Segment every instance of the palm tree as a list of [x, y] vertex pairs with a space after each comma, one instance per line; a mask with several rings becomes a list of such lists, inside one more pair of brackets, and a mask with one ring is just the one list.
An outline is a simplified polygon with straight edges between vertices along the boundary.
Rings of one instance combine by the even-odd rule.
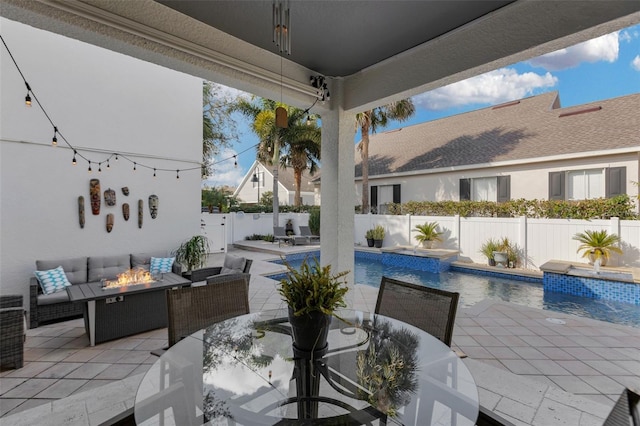
[[382, 128], [387, 125], [389, 120], [405, 121], [413, 115], [415, 111], [414, 104], [410, 98], [391, 103], [387, 105], [363, 112], [356, 115], [356, 125], [361, 131], [361, 141], [358, 145], [362, 160], [362, 213], [369, 213], [368, 157], [369, 145], [369, 132], [375, 133], [378, 128]]
[[[257, 160], [270, 165], [277, 164], [282, 168], [293, 167], [296, 187], [295, 198], [295, 205], [299, 207], [301, 200], [300, 196], [302, 175], [307, 168], [312, 175], [316, 172], [320, 155], [320, 146], [321, 132], [315, 122], [306, 125], [307, 113], [300, 109], [283, 105], [272, 100], [262, 99], [258, 101], [239, 100], [234, 109], [253, 120], [252, 129], [260, 139], [257, 152]], [[288, 115], [288, 128], [280, 128], [275, 125], [275, 110], [279, 105], [286, 108]], [[274, 181], [274, 213], [276, 212], [277, 194], [277, 185]], [[277, 179], [277, 168], [274, 178]]]

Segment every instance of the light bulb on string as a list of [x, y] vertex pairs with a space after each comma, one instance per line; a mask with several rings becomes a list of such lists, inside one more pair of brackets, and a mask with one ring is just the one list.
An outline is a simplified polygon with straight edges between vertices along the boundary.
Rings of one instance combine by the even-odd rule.
[[179, 179], [180, 178], [179, 175], [180, 170], [176, 170], [177, 174], [176, 175], [176, 179]]
[[101, 164], [103, 163], [98, 163], [99, 165], [98, 173], [101, 173], [102, 172], [101, 168]]
[[74, 152], [72, 161], [72, 165], [77, 165], [77, 163], [76, 156], [77, 152], [74, 148]]
[[25, 104], [27, 107], [31, 107], [32, 105], [31, 97], [30, 95], [31, 89], [28, 83], [25, 80], [25, 84], [27, 89], [27, 93], [25, 97]]
[[137, 163], [135, 162], [134, 162], [133, 171], [135, 172], [137, 170], [136, 165], [137, 167]]
[[92, 171], [91, 165], [91, 161], [89, 161], [88, 172], [89, 173], [93, 172]]
[[115, 161], [118, 161], [118, 155], [116, 152], [115, 157]]
[[153, 177], [156, 177], [156, 168], [153, 169], [154, 171]]
[[237, 157], [238, 156], [234, 155], [234, 167], [237, 168], [238, 166]]
[[54, 126], [54, 134], [52, 140], [52, 146], [57, 146], [57, 136], [58, 131], [57, 127]]
[[107, 161], [107, 169], [110, 169], [110, 166], [109, 159], [105, 160]]

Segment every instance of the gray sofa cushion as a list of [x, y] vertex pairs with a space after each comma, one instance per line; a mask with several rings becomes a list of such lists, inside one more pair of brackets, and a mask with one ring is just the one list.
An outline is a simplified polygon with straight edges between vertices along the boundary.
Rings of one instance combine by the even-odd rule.
[[221, 271], [221, 275], [224, 275], [238, 273], [243, 273], [246, 261], [245, 257], [238, 257], [230, 255], [225, 255], [224, 263]]
[[69, 298], [67, 292], [68, 291], [60, 291], [47, 295], [43, 294], [38, 295], [37, 300], [37, 305], [47, 305], [65, 302], [69, 302]]
[[88, 281], [91, 282], [99, 281], [102, 279], [115, 279], [117, 275], [131, 269], [131, 261], [129, 253], [124, 255], [114, 256], [109, 256], [89, 257], [88, 261], [89, 271]]
[[[36, 260], [36, 270], [48, 270], [53, 269], [61, 265], [67, 278], [71, 284], [87, 283], [88, 272], [87, 267], [88, 266], [87, 257], [80, 257], [78, 258], [69, 258], [61, 260]], [[65, 296], [66, 292], [64, 292]]]
[[157, 252], [153, 253], [149, 253], [131, 254], [131, 268], [141, 268], [147, 271], [151, 270], [150, 269], [150, 261], [151, 257], [162, 258], [167, 256], [166, 252]]

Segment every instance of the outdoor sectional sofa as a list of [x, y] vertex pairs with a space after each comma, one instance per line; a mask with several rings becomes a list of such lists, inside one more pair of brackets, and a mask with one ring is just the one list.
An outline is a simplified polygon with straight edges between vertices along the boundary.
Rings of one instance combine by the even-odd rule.
[[[119, 274], [127, 270], [139, 267], [149, 271], [151, 257], [163, 258], [167, 257], [166, 253], [143, 253], [141, 254], [128, 254], [112, 256], [103, 256], [81, 257], [53, 260], [36, 260], [36, 269], [40, 271], [54, 269], [61, 265], [71, 285], [94, 282], [99, 282], [103, 279], [112, 280]], [[35, 276], [30, 279], [30, 328], [35, 328], [44, 323], [83, 316], [84, 304], [70, 302], [66, 291], [60, 291], [50, 294], [44, 294]], [[181, 275], [181, 266], [174, 262], [172, 268], [172, 273]]]

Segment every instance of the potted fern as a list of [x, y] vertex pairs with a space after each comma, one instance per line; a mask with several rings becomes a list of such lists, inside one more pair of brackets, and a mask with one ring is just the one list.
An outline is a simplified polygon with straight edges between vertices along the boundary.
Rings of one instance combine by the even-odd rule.
[[438, 231], [438, 223], [434, 221], [418, 225], [417, 224], [413, 231], [418, 231], [418, 235], [416, 235], [416, 240], [421, 243], [424, 248], [431, 249], [433, 246], [434, 242], [439, 241], [437, 242], [443, 241], [441, 237], [442, 233]]
[[374, 247], [374, 233], [373, 229], [368, 229], [365, 234], [365, 239], [366, 237], [368, 247]]
[[615, 253], [622, 254], [623, 252], [617, 245], [620, 241], [619, 235], [613, 234], [609, 234], [606, 230], [594, 231], [586, 230], [585, 232], [575, 234], [573, 238], [581, 243], [576, 252], [582, 252], [582, 258], [589, 258], [589, 263], [594, 264], [599, 258], [601, 266], [606, 266], [612, 252]]
[[280, 281], [278, 291], [288, 306], [289, 312], [289, 321], [292, 327], [292, 334], [294, 347], [305, 352], [315, 352], [326, 347], [330, 323], [336, 309], [346, 307], [345, 296], [348, 290], [346, 282], [343, 277], [347, 275], [348, 271], [332, 274], [331, 265], [321, 266], [316, 258], [311, 265], [305, 259], [298, 271], [285, 262], [288, 272], [286, 277]]
[[489, 266], [495, 266], [496, 264], [494, 257], [494, 252], [497, 252], [500, 248], [500, 244], [497, 240], [490, 238], [482, 244], [480, 249], [480, 253], [484, 255], [487, 259]]

